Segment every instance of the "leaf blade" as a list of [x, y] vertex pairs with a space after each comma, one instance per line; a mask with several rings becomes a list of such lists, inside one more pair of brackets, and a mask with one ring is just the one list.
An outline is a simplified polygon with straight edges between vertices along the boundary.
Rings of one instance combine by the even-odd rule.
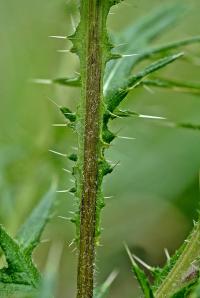
[[132, 265], [132, 269], [137, 279], [144, 294], [144, 297], [147, 298], [154, 298], [154, 296], [153, 291], [149, 282], [144, 272], [137, 264], [132, 256], [132, 255], [128, 247], [125, 245], [126, 250], [129, 257]]
[[[157, 9], [141, 19], [130, 27], [119, 34], [118, 38], [113, 40], [114, 44], [118, 43], [121, 44], [126, 43], [118, 51], [121, 55], [126, 54], [139, 53], [149, 46], [150, 42], [160, 35], [164, 31], [169, 27], [173, 25], [186, 10], [184, 6], [179, 4], [175, 4], [170, 6], [163, 6]], [[123, 83], [130, 74], [134, 66], [140, 61], [141, 57], [139, 56], [132, 56], [134, 57], [125, 58], [113, 61], [111, 61], [107, 64], [105, 76], [104, 81], [104, 93], [106, 97], [111, 91], [121, 87], [121, 82]], [[134, 40], [134, 42], [129, 42], [130, 40]]]
[[32, 212], [31, 214], [20, 229], [16, 237], [23, 249], [32, 252], [32, 251], [39, 242], [40, 237], [47, 222], [50, 219], [52, 210], [55, 202], [56, 186], [55, 184], [52, 184], [52, 186]]
[[146, 67], [141, 71], [134, 75], [128, 79], [126, 81], [121, 88], [116, 91], [111, 95], [106, 98], [107, 109], [111, 112], [113, 112], [132, 89], [138, 86], [146, 76], [170, 64], [183, 56], [183, 53], [180, 53], [165, 57], [161, 59], [160, 59]]
[[158, 78], [155, 78], [143, 80], [142, 84], [144, 85], [161, 88], [167, 89], [179, 92], [195, 94], [197, 95], [200, 94], [200, 84], [192, 82], [188, 82], [178, 81], [170, 79], [171, 80], [167, 79], [156, 77]]

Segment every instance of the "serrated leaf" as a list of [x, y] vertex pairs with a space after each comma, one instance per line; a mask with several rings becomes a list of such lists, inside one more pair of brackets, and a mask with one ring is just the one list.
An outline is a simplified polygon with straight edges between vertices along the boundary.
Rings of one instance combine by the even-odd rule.
[[143, 292], [145, 298], [154, 298], [154, 296], [153, 291], [149, 282], [143, 270], [138, 266], [133, 257], [130, 251], [126, 245], [126, 250], [129, 257], [132, 265], [132, 269], [138, 281]]
[[13, 239], [5, 230], [1, 225], [0, 227], [0, 245], [5, 255], [8, 266], [0, 270], [0, 286], [2, 287], [1, 283], [6, 284], [15, 284], [28, 285], [34, 287], [39, 283], [40, 277], [39, 273], [34, 265], [33, 265], [31, 257], [26, 255], [21, 248], [18, 242]]
[[[2, 249], [6, 258], [7, 266], [6, 266], [0, 270], [0, 292], [2, 295], [1, 297], [7, 293], [13, 293], [18, 292], [27, 292], [31, 294], [40, 284], [40, 274], [39, 272], [33, 263], [32, 258], [32, 252], [35, 247], [39, 242], [40, 237], [46, 223], [50, 217], [51, 212], [55, 201], [55, 184], [50, 190], [44, 197], [39, 204], [33, 211], [20, 230], [15, 239], [12, 238], [0, 224], [0, 246]], [[15, 295], [17, 298], [17, 293]]]
[[177, 261], [181, 255], [186, 245], [186, 241], [174, 254], [166, 264], [163, 268], [159, 268], [159, 270], [155, 276], [153, 287], [154, 290], [157, 290], [161, 284], [165, 279], [169, 273], [173, 268], [175, 265]]
[[156, 54], [166, 54], [166, 53], [184, 46], [192, 44], [199, 43], [200, 41], [200, 36], [193, 36], [193, 37], [177, 41], [171, 42], [161, 45], [149, 48], [145, 50], [139, 55], [138, 60], [139, 61], [143, 60], [152, 56]]
[[107, 97], [107, 109], [111, 112], [113, 112], [118, 106], [122, 100], [126, 97], [130, 90], [131, 90], [139, 85], [145, 77], [152, 73], [153, 73], [162, 68], [163, 68], [169, 64], [182, 57], [184, 53], [179, 53], [177, 54], [165, 57], [151, 64], [135, 75], [126, 80], [121, 88], [114, 92], [113, 93], [108, 99]]
[[[122, 55], [127, 54], [142, 54], [141, 52], [147, 51], [151, 42], [157, 37], [163, 33], [166, 29], [174, 24], [180, 17], [185, 11], [185, 6], [178, 4], [170, 6], [163, 6], [150, 13], [150, 14], [142, 18], [136, 23], [126, 29], [115, 37], [113, 35], [113, 43], [117, 45], [118, 44], [125, 44], [115, 50]], [[104, 82], [104, 93], [107, 98], [111, 94], [112, 96], [112, 90], [114, 91], [122, 86], [131, 73], [134, 66], [140, 61], [141, 61], [141, 57], [136, 55], [136, 56], [125, 57], [118, 60], [110, 61], [107, 65]]]
[[[107, 102], [115, 95], [116, 91], [124, 88], [127, 83], [127, 79], [130, 75], [134, 67], [140, 62], [156, 54], [163, 55], [175, 49], [191, 44], [200, 42], [200, 36], [194, 36], [194, 37], [164, 44], [153, 47], [149, 45], [155, 38], [162, 34], [164, 30], [175, 23], [186, 9], [180, 3], [173, 6], [165, 6], [146, 17], [120, 34], [119, 33], [119, 38], [114, 42], [122, 45], [118, 50], [121, 54], [125, 54], [124, 58], [114, 61], [108, 63], [104, 81], [104, 93], [106, 98], [105, 101]], [[132, 54], [137, 54], [134, 56], [126, 57], [126, 54]], [[132, 43], [128, 40], [135, 40]]]

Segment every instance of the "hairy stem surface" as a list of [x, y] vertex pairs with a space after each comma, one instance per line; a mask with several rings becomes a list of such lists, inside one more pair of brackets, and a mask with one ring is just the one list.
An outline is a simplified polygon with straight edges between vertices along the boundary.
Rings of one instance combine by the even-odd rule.
[[102, 80], [103, 66], [102, 59], [103, 51], [101, 43], [102, 43], [102, 17], [103, 1], [91, 0], [82, 2], [81, 13], [81, 17], [88, 17], [84, 20], [85, 28], [85, 42], [82, 43], [85, 48], [85, 54], [81, 62], [82, 64], [82, 95], [84, 114], [85, 115], [83, 121], [84, 122], [83, 157], [82, 176], [81, 178], [82, 182], [80, 216], [80, 231], [79, 254], [78, 267], [77, 298], [93, 298], [95, 251], [95, 241], [96, 219], [96, 209], [98, 190], [98, 164], [101, 151], [100, 138], [102, 111]]

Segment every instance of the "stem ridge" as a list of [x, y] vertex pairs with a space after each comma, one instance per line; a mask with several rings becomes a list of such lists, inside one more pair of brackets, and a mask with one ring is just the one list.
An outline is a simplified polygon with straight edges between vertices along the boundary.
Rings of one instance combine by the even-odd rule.
[[77, 53], [80, 59], [82, 84], [81, 93], [81, 101], [77, 115], [78, 117], [76, 126], [78, 133], [78, 141], [79, 145], [78, 160], [75, 169], [77, 181], [77, 190], [76, 194], [79, 199], [80, 207], [76, 222], [78, 235], [77, 236], [79, 247], [77, 290], [77, 298], [93, 298], [95, 262], [95, 249], [100, 231], [99, 225], [100, 219], [100, 210], [103, 208], [104, 204], [101, 188], [102, 181], [105, 174], [105, 166], [106, 162], [104, 156], [105, 145], [102, 140], [103, 121], [103, 117], [105, 110], [105, 106], [103, 98], [103, 81], [105, 66], [107, 62], [112, 58], [111, 50], [112, 46], [109, 42], [106, 29], [106, 23], [107, 17], [110, 7], [120, 1], [98, 0], [89, 0], [85, 1], [81, 1], [80, 12], [81, 21], [74, 35], [70, 37], [73, 43], [73, 52]]

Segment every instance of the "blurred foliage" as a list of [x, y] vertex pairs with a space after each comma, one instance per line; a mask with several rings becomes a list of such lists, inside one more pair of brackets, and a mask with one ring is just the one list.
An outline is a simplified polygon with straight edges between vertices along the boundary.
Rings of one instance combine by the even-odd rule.
[[[73, 32], [71, 14], [77, 22], [76, 1], [57, 0], [41, 1], [37, 0], [33, 2], [22, 0], [17, 1], [1, 0], [0, 21], [1, 51], [0, 57], [1, 71], [0, 77], [1, 85], [0, 93], [1, 103], [0, 132], [0, 222], [4, 224], [10, 233], [14, 234], [46, 189], [53, 177], [58, 177], [60, 189], [72, 186], [70, 176], [61, 169], [71, 167], [70, 161], [50, 153], [49, 149], [69, 153], [72, 146], [76, 146], [74, 135], [65, 127], [52, 127], [52, 123], [62, 123], [62, 116], [48, 98], [49, 97], [59, 104], [67, 104], [72, 109], [78, 101], [79, 93], [73, 88], [48, 85], [42, 86], [33, 84], [31, 80], [35, 78], [50, 78], [74, 76], [79, 66], [78, 59], [73, 54], [59, 53], [55, 50], [68, 49], [69, 43], [64, 40], [53, 40], [47, 37], [53, 35], [67, 35]], [[152, 265], [163, 263], [165, 258], [163, 250], [166, 246], [171, 254], [182, 242], [192, 225], [192, 219], [196, 217], [196, 209], [198, 205], [200, 154], [200, 132], [179, 128], [164, 127], [159, 121], [131, 118], [123, 120], [123, 128], [119, 134], [136, 138], [136, 140], [117, 139], [108, 154], [108, 158], [113, 161], [120, 161], [120, 165], [112, 175], [106, 179], [104, 187], [106, 195], [111, 196], [103, 214], [103, 224], [104, 230], [102, 238], [103, 247], [99, 248], [97, 272], [100, 272], [99, 278], [102, 283], [113, 268], [118, 268], [120, 272], [108, 297], [129, 297], [138, 291], [132, 283], [132, 275], [129, 269], [129, 261], [123, 246], [123, 240], [139, 256]], [[171, 122], [178, 122], [200, 124], [199, 110], [200, 106], [199, 95], [183, 94], [151, 87], [151, 89], [138, 88], [135, 92], [130, 93], [123, 106], [139, 113], [165, 117]], [[45, 232], [44, 238], [63, 243], [63, 252], [59, 272], [58, 297], [72, 297], [75, 290], [76, 255], [68, 245], [73, 238], [74, 231], [72, 225], [58, 216], [67, 216], [74, 206], [69, 194], [59, 194], [60, 203], [55, 216]], [[137, 19], [164, 2], [158, 0], [146, 1], [127, 0], [120, 7], [115, 7], [108, 21], [109, 28], [116, 32], [122, 27], [132, 23]], [[197, 0], [191, 0], [189, 13], [183, 16], [180, 24], [165, 33], [158, 41], [166, 42], [199, 34], [198, 23], [200, 4]], [[191, 61], [191, 52], [195, 57], [190, 64], [186, 60], [170, 66], [165, 74], [167, 78], [176, 79], [177, 76], [184, 81], [193, 81], [198, 83], [199, 65], [199, 45], [186, 47], [186, 57]], [[45, 265], [50, 244], [44, 242], [36, 252], [35, 259], [41, 269]], [[122, 125], [120, 120], [112, 124], [114, 132], [120, 130]]]

